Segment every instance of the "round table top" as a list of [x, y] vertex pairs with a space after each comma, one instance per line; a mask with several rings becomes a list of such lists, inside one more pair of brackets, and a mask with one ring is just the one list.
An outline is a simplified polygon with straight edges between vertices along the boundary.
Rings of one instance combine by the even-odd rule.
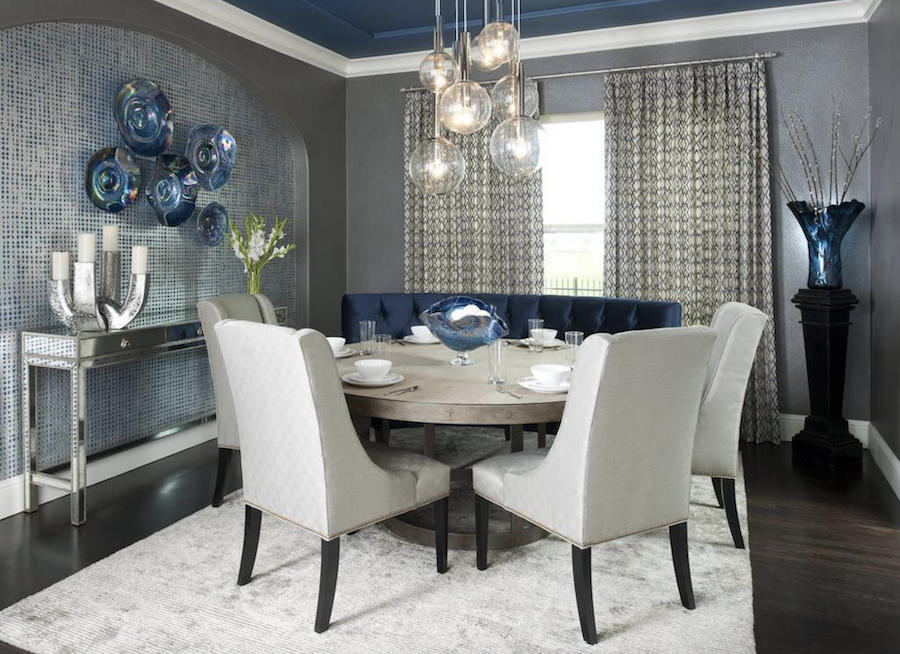
[[[551, 394], [537, 393], [517, 385], [516, 380], [531, 376], [531, 365], [551, 363], [565, 364], [565, 348], [545, 349], [540, 353], [530, 353], [527, 348], [510, 343], [505, 352], [507, 379], [506, 388], [520, 398], [498, 391], [496, 387], [488, 382], [487, 349], [483, 348], [470, 353], [473, 365], [459, 367], [449, 363], [457, 354], [442, 344], [421, 345], [413, 344], [400, 345], [395, 342], [391, 347], [392, 371], [402, 374], [405, 380], [392, 386], [377, 388], [355, 386], [344, 383], [343, 388], [352, 412], [370, 417], [438, 424], [495, 424], [499, 425], [553, 422], [560, 420], [567, 396], [565, 393]], [[355, 371], [353, 363], [361, 358], [357, 355], [337, 360], [339, 374]], [[385, 395], [390, 392], [416, 385], [420, 388], [416, 391], [399, 395]], [[350, 347], [358, 350], [358, 343]]]

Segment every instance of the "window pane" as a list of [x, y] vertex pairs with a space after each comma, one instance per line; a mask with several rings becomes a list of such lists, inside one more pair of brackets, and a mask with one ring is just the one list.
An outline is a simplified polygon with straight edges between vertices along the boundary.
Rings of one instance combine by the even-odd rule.
[[589, 116], [555, 117], [545, 118], [544, 127], [547, 132], [542, 171], [545, 236], [545, 292], [555, 294], [600, 295], [602, 291], [603, 267], [603, 228], [605, 203], [604, 182], [604, 125], [601, 113]]

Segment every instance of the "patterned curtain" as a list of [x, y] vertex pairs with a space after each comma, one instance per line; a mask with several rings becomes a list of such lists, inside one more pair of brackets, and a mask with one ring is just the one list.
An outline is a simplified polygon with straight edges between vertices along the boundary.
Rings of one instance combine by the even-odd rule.
[[[606, 154], [607, 188], [605, 274], [607, 295], [627, 297], [677, 300], [682, 304], [684, 324], [709, 323], [717, 307], [727, 301], [743, 301], [773, 317], [772, 220], [771, 216], [766, 77], [764, 61], [754, 60], [745, 62], [608, 74], [606, 85]], [[774, 323], [770, 320], [761, 340], [745, 403], [742, 437], [750, 442], [779, 442], [775, 340]]]
[[[488, 126], [476, 134], [465, 136], [451, 134], [447, 137], [461, 148], [467, 165], [465, 180], [456, 192], [443, 196], [425, 196], [412, 184], [404, 166], [405, 188], [405, 292], [540, 293], [543, 286], [543, 252], [542, 187], [540, 173], [523, 179], [513, 178], [502, 173], [492, 165], [489, 152], [491, 134], [500, 121], [495, 115]], [[406, 96], [404, 127], [405, 165], [416, 147], [433, 135], [434, 96], [426, 91], [409, 91]]]

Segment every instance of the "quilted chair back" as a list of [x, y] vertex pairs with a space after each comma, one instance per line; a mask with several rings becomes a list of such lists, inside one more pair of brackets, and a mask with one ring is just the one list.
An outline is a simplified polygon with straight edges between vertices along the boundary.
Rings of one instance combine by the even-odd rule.
[[201, 323], [206, 340], [216, 402], [218, 442], [219, 447], [239, 449], [239, 440], [232, 394], [222, 360], [222, 356], [214, 327], [217, 323], [227, 319], [243, 320], [271, 324], [278, 324], [273, 305], [266, 296], [259, 294], [229, 294], [197, 302]]
[[[715, 338], [714, 332], [706, 326], [635, 331], [617, 335], [597, 334], [586, 339], [579, 352], [558, 436], [545, 461], [530, 475], [506, 478], [510, 491], [521, 498], [523, 491], [544, 495], [529, 499], [526, 514], [581, 547], [688, 520], [691, 453], [706, 371]], [[528, 478], [536, 475], [543, 477], [542, 484]]]
[[737, 475], [738, 447], [741, 419], [748, 382], [760, 340], [768, 317], [756, 308], [737, 302], [729, 302], [721, 306], [715, 313], [711, 325], [717, 336], [707, 373], [706, 386], [700, 410], [692, 464], [692, 473], [718, 477], [733, 478]]
[[389, 472], [375, 465], [365, 452], [353, 428], [332, 350], [323, 335], [311, 329], [298, 330], [241, 321], [225, 321], [216, 326], [228, 377], [234, 396], [240, 439], [245, 502], [329, 540], [394, 509], [397, 502], [415, 503], [415, 480], [411, 472]]

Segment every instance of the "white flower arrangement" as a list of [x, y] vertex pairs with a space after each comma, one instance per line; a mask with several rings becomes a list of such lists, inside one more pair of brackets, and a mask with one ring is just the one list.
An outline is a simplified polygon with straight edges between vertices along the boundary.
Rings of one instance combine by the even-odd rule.
[[229, 225], [229, 232], [225, 235], [235, 255], [244, 264], [244, 273], [248, 275], [247, 286], [247, 293], [261, 293], [261, 272], [268, 263], [275, 259], [282, 259], [297, 246], [293, 243], [281, 246], [276, 245], [285, 235], [284, 227], [287, 223], [286, 219], [275, 218], [273, 229], [266, 234], [265, 227], [265, 219], [261, 216], [251, 214], [246, 218], [243, 235], [236, 230], [233, 225]]

